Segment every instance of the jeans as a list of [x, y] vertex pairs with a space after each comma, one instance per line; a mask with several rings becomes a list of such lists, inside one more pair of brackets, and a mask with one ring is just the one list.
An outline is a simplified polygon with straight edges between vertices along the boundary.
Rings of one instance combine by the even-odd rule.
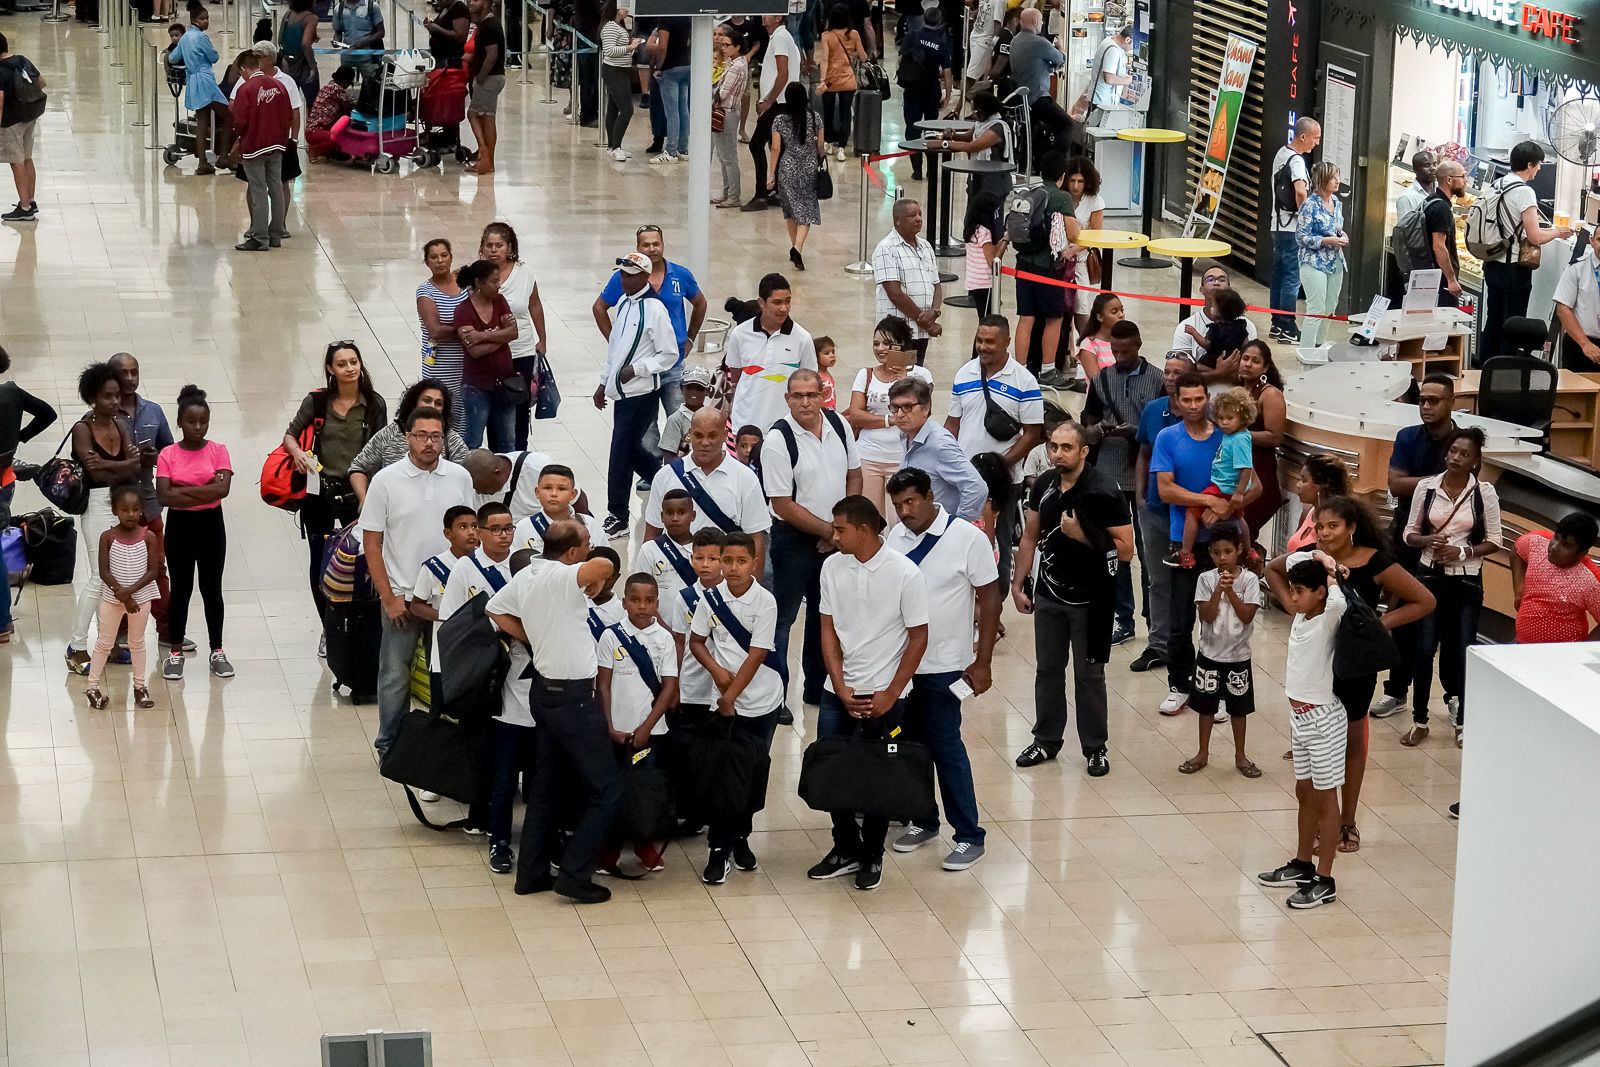
[[1144, 594], [1144, 615], [1148, 628], [1147, 647], [1164, 657], [1167, 650], [1167, 634], [1171, 589], [1164, 561], [1170, 545], [1169, 518], [1165, 511], [1139, 505], [1136, 511], [1135, 533], [1141, 568], [1141, 582]]
[[76, 521], [87, 552], [88, 560], [87, 580], [77, 596], [69, 645], [71, 649], [89, 652], [88, 637], [91, 621], [95, 618], [103, 589], [99, 576], [99, 543], [102, 533], [117, 524], [109, 503], [110, 488], [93, 488], [89, 491], [86, 511]]
[[1532, 269], [1498, 261], [1483, 264], [1483, 326], [1473, 365], [1480, 366], [1485, 360], [1503, 354], [1501, 338], [1502, 326], [1507, 318], [1526, 315], [1531, 294]]
[[825, 143], [842, 146], [852, 142], [851, 117], [855, 90], [841, 90], [821, 93], [822, 115]]
[[[1382, 684], [1382, 689], [1386, 695], [1402, 702], [1406, 700], [1413, 678], [1413, 664], [1416, 658], [1420, 621], [1396, 627], [1388, 631], [1396, 647], [1399, 665], [1389, 671]], [[1418, 576], [1421, 567], [1420, 550], [1401, 544], [1395, 554], [1397, 564], [1414, 576]], [[1409, 513], [1409, 508], [1396, 510]]]
[[521, 772], [530, 768], [537, 736], [536, 729], [495, 720], [491, 724], [491, 789], [489, 801], [488, 831], [491, 844], [503, 843], [509, 844], [511, 837], [513, 805]]
[[[740, 841], [747, 839], [752, 831], [753, 810], [747, 810], [741, 816], [724, 821], [714, 821], [708, 827], [708, 846], [713, 850], [730, 850]], [[733, 716], [732, 728], [735, 733], [745, 735], [757, 741], [765, 752], [770, 752], [773, 738], [778, 725], [778, 713], [776, 709], [764, 715], [755, 717]], [[758, 788], [752, 788], [752, 800], [758, 796], [764, 800], [767, 784], [763, 781]]]
[[243, 160], [243, 166], [248, 186], [250, 226], [244, 235], [245, 241], [253, 241], [263, 246], [268, 245], [273, 236], [285, 233], [287, 207], [282, 180], [283, 150], [275, 150], [255, 158]]
[[[684, 363], [680, 363], [662, 375], [657, 393], [663, 414], [669, 416], [683, 405], [682, 375]], [[660, 456], [660, 426], [653, 417], [644, 435], [644, 446], [653, 455]]]
[[[0, 619], [0, 633], [7, 631], [13, 626], [12, 595], [8, 584], [0, 592]], [[15, 482], [0, 489], [0, 531], [8, 527], [10, 518], [10, 506], [14, 496]]]
[[802, 599], [809, 603], [803, 630], [802, 663], [802, 699], [809, 701], [822, 691], [827, 674], [821, 652], [820, 576], [824, 560], [832, 553], [817, 552], [817, 539], [782, 521], [774, 521], [770, 533], [771, 549], [769, 555], [773, 577], [773, 592], [777, 606], [777, 617], [775, 643], [786, 700], [789, 686], [788, 655], [791, 629], [799, 614]]
[[[861, 817], [859, 824], [856, 812], [832, 812], [834, 851], [864, 863], [881, 860], [889, 821], [879, 817]], [[859, 723], [861, 735], [866, 738], [882, 738], [900, 724], [905, 714], [906, 700], [902, 697], [882, 718], [857, 720], [850, 717], [839, 698], [833, 692], [824, 690], [821, 695], [818, 723], [818, 738], [851, 734]]]
[[[961, 701], [948, 687], [963, 675], [958, 671], [915, 675], [907, 703], [906, 729], [908, 737], [928, 747], [935, 765], [942, 803], [957, 843], [983, 844], [986, 835], [978, 821], [979, 817], [969, 756], [961, 737]], [[936, 813], [932, 819], [915, 821], [918, 829], [937, 831], [940, 824]]]
[[668, 131], [664, 98], [665, 92], [659, 75], [652, 78], [648, 109], [652, 135], [652, 145], [662, 145], [660, 150], [665, 151]]
[[607, 147], [614, 150], [620, 148], [631, 120], [634, 107], [632, 91], [633, 81], [631, 68], [606, 65], [602, 68], [605, 85], [606, 99], [605, 125], [607, 132]]
[[[1202, 556], [1196, 567], [1182, 568], [1166, 568], [1169, 594], [1167, 638], [1167, 670], [1169, 687], [1188, 693], [1192, 681], [1195, 652], [1193, 632], [1197, 615], [1194, 595], [1200, 573], [1213, 568], [1208, 553]], [[1160, 581], [1160, 576], [1154, 576], [1152, 583]]]
[[759, 114], [754, 124], [749, 143], [750, 154], [754, 165], [755, 185], [754, 198], [765, 198], [770, 191], [767, 184], [768, 171], [767, 166], [767, 151], [770, 145], [772, 127], [779, 111], [779, 105], [775, 104]]
[[187, 635], [188, 614], [197, 574], [206, 619], [210, 651], [222, 649], [225, 612], [222, 584], [227, 544], [222, 507], [195, 510], [169, 509], [163, 538], [167, 563], [171, 577], [171, 598], [168, 613], [169, 638], [176, 652]]
[[379, 712], [379, 730], [373, 745], [381, 755], [387, 752], [397, 737], [401, 722], [411, 707], [411, 679], [416, 650], [423, 636], [420, 621], [408, 615], [402, 617], [403, 627], [382, 611], [382, 631], [378, 662], [377, 693]]
[[[1132, 564], [1127, 561], [1119, 561], [1116, 579], [1116, 594], [1115, 623], [1118, 628], [1132, 632], [1134, 628], [1134, 617], [1135, 603], [1132, 580]], [[1136, 554], [1143, 559], [1142, 543], [1143, 536], [1136, 522], [1134, 528]], [[1127, 501], [1131, 513], [1136, 507], [1133, 493], [1124, 492], [1123, 496]], [[1147, 575], [1142, 580], [1145, 602], [1148, 603]]]
[[1454, 725], [1461, 726], [1465, 710], [1465, 650], [1476, 641], [1483, 597], [1482, 575], [1450, 575], [1433, 568], [1423, 568], [1419, 576], [1425, 587], [1434, 594], [1437, 604], [1435, 611], [1417, 622], [1416, 652], [1413, 658], [1414, 678], [1413, 720], [1420, 725], [1427, 725], [1435, 652], [1438, 654], [1440, 683], [1446, 699], [1458, 697], [1460, 716]]
[[461, 400], [466, 409], [466, 424], [463, 436], [468, 448], [477, 449], [482, 447], [487, 430], [488, 448], [495, 453], [511, 452], [517, 447], [516, 436], [517, 405], [497, 396], [497, 390], [486, 390], [464, 384], [461, 391]]
[[686, 156], [688, 151], [690, 119], [689, 66], [685, 65], [663, 70], [658, 83], [662, 91], [666, 128], [665, 150], [669, 155]]
[[563, 875], [579, 883], [590, 883], [599, 853], [609, 836], [614, 815], [624, 787], [604, 718], [595, 700], [592, 679], [556, 680], [539, 678], [532, 684], [532, 712], [538, 729], [532, 787], [523, 824], [517, 868], [516, 886], [526, 888], [548, 877], [555, 850], [558, 785], [581, 789], [581, 809], [559, 866]]
[[1037, 594], [1034, 603], [1036, 665], [1035, 690], [1036, 720], [1033, 731], [1036, 742], [1048, 750], [1057, 751], [1062, 747], [1068, 714], [1065, 691], [1065, 676], [1070, 660], [1074, 660], [1074, 697], [1078, 736], [1084, 756], [1106, 747], [1108, 706], [1103, 662], [1095, 662], [1089, 654], [1090, 606], [1068, 605]]
[[[1345, 270], [1342, 264], [1332, 272], [1325, 273], [1311, 266], [1300, 272], [1300, 281], [1306, 293], [1306, 315], [1330, 315], [1334, 313], [1343, 285]], [[1329, 319], [1307, 317], [1302, 332], [1302, 344], [1309, 349], [1321, 344], [1328, 335]]]
[[618, 398], [613, 405], [613, 427], [607, 476], [607, 508], [610, 515], [625, 520], [629, 517], [633, 476], [651, 480], [659, 467], [659, 456], [645, 447], [645, 435], [648, 428], [654, 425], [658, 391], [653, 391], [639, 396]]
[[1297, 304], [1300, 284], [1300, 273], [1295, 231], [1273, 233], [1274, 258], [1269, 293], [1271, 308], [1290, 312], [1286, 314], [1274, 313], [1271, 317], [1272, 328], [1291, 332], [1295, 331], [1295, 318], [1293, 314]]
[[735, 114], [731, 111], [725, 116], [723, 132], [712, 132], [712, 142], [715, 156], [720, 167], [722, 198], [737, 201], [742, 198], [742, 183], [738, 152], [738, 127]]

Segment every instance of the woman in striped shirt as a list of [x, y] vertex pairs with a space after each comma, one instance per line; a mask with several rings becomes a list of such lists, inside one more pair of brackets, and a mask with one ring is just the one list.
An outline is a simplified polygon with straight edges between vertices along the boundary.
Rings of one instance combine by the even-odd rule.
[[[416, 289], [416, 301], [422, 337], [420, 377], [439, 381], [448, 387], [453, 398], [460, 396], [465, 358], [464, 347], [456, 331], [455, 312], [469, 294], [457, 284], [452, 266], [453, 254], [450, 241], [438, 237], [424, 245], [424, 259], [431, 277]], [[463, 406], [458, 403], [452, 413], [451, 429], [463, 431], [465, 422]]]
[[99, 686], [123, 616], [127, 617], [128, 644], [133, 678], [133, 697], [137, 708], [154, 707], [145, 679], [145, 635], [150, 619], [150, 605], [158, 596], [155, 579], [160, 563], [156, 535], [142, 525], [143, 507], [138, 486], [125, 483], [110, 490], [110, 503], [117, 524], [100, 535], [98, 552], [101, 594], [97, 640], [91, 659], [86, 699], [92, 709], [104, 710], [110, 702]]

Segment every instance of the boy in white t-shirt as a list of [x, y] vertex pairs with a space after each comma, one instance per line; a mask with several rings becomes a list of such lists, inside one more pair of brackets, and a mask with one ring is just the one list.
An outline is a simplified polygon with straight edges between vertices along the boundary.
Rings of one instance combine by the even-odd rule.
[[[598, 641], [596, 687], [598, 701], [620, 759], [630, 760], [635, 770], [643, 763], [655, 761], [653, 745], [668, 732], [663, 716], [678, 700], [678, 666], [675, 642], [669, 632], [657, 622], [659, 590], [654, 578], [637, 572], [626, 579], [622, 601], [626, 618], [607, 627]], [[663, 869], [663, 840], [633, 840], [634, 853], [648, 873]], [[596, 870], [617, 874], [621, 841], [602, 853]]]
[[579, 495], [575, 477], [570, 467], [560, 464], [548, 464], [540, 470], [535, 492], [541, 508], [517, 522], [513, 539], [513, 548], [529, 548], [537, 555], [542, 553], [544, 533], [552, 522], [574, 519], [583, 523], [589, 532], [592, 545], [605, 545], [609, 539], [604, 533], [600, 523], [591, 516], [577, 512], [573, 506]]
[[[473, 553], [481, 545], [477, 516], [473, 508], [463, 505], [448, 508], [443, 518], [445, 536], [449, 544], [448, 551], [428, 557], [420, 569], [408, 600], [408, 611], [411, 616], [421, 621], [430, 674], [430, 687], [437, 685], [438, 661], [433, 649], [436, 626], [441, 619], [439, 608], [455, 563]], [[438, 800], [437, 794], [425, 792], [421, 796], [426, 800]]]
[[[502, 640], [509, 653], [508, 669], [501, 689], [500, 712], [493, 720], [489, 744], [491, 779], [487, 826], [490, 843], [490, 869], [496, 873], [509, 873], [514, 869], [515, 857], [510, 843], [514, 802], [521, 773], [533, 766], [535, 733], [531, 709], [531, 656], [527, 647], [518, 641]], [[527, 550], [519, 550], [510, 555], [507, 568], [513, 576], [535, 560], [537, 555]]]
[[1252, 624], [1263, 599], [1259, 577], [1241, 566], [1241, 537], [1235, 527], [1220, 525], [1213, 530], [1208, 550], [1215, 567], [1199, 575], [1194, 596], [1200, 629], [1189, 704], [1199, 715], [1199, 749], [1197, 755], [1179, 766], [1180, 773], [1193, 774], [1207, 766], [1213, 723], [1231, 722], [1237, 770], [1247, 778], [1259, 778], [1262, 772], [1245, 754], [1246, 719], [1255, 709], [1251, 655]]
[[655, 538], [642, 544], [634, 557], [632, 572], [649, 574], [656, 580], [659, 591], [658, 606], [660, 621], [669, 626], [672, 602], [684, 587], [695, 582], [695, 573], [691, 560], [693, 549], [691, 529], [697, 515], [690, 494], [682, 488], [669, 491], [663, 495], [660, 510], [663, 532]]
[[598, 644], [606, 627], [621, 622], [626, 614], [622, 600], [615, 595], [614, 589], [618, 579], [622, 575], [620, 555], [606, 544], [590, 548], [587, 559], [605, 558], [613, 563], [612, 576], [605, 582], [597, 596], [590, 598], [587, 619], [591, 634]]

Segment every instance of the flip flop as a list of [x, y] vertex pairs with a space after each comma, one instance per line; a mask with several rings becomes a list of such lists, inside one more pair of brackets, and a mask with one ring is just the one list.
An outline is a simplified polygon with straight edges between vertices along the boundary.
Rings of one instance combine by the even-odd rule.
[[1340, 832], [1340, 840], [1337, 848], [1340, 853], [1353, 853], [1359, 851], [1361, 842], [1359, 830], [1354, 824], [1341, 826]]
[[1242, 776], [1251, 779], [1256, 779], [1262, 777], [1262, 772], [1258, 766], [1251, 761], [1247, 760], [1244, 764], [1236, 764], [1236, 768]]
[[1207, 763], [1197, 763], [1192, 759], [1188, 759], [1183, 762], [1178, 769], [1180, 773], [1187, 774], [1192, 774], [1204, 769]]

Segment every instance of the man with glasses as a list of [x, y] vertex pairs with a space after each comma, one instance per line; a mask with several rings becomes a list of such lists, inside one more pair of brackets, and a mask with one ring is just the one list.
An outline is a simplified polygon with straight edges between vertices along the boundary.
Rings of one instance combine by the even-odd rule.
[[[1207, 302], [1203, 305], [1195, 307], [1192, 313], [1180, 323], [1174, 332], [1170, 351], [1184, 353], [1192, 360], [1197, 360], [1203, 354], [1197, 350], [1194, 337], [1189, 331], [1191, 327], [1202, 336], [1206, 335], [1207, 330], [1211, 323], [1211, 302], [1215, 292], [1231, 288], [1230, 275], [1224, 267], [1213, 265], [1205, 270], [1201, 279], [1200, 296]], [[1256, 340], [1258, 335], [1256, 327], [1247, 317], [1245, 321], [1248, 340]]]
[[931, 387], [921, 378], [905, 377], [891, 385], [889, 391], [889, 419], [904, 435], [905, 455], [900, 469], [918, 468], [929, 476], [935, 500], [951, 515], [974, 522], [979, 520], [988, 495], [986, 486], [954, 435], [931, 420]]
[[448, 549], [441, 519], [445, 511], [454, 506], [471, 506], [475, 497], [470, 476], [464, 467], [440, 457], [447, 428], [439, 412], [420, 408], [413, 411], [406, 424], [407, 457], [372, 476], [360, 516], [364, 552], [372, 583], [382, 605], [382, 632], [378, 668], [379, 731], [374, 744], [381, 756], [393, 744], [402, 719], [409, 709], [411, 675], [421, 630], [407, 608], [412, 585], [426, 559]]

